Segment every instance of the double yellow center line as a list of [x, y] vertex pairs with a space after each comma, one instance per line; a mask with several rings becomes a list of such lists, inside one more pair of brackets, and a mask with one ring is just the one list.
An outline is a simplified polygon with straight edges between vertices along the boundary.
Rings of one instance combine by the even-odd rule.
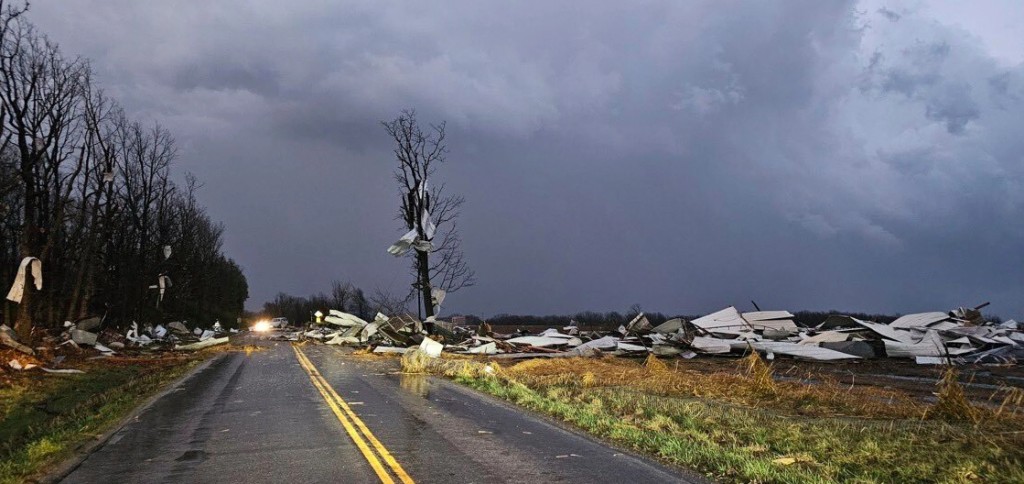
[[[335, 390], [328, 383], [298, 346], [292, 345], [299, 363], [309, 376], [314, 386], [318, 390], [355, 444], [381, 481], [386, 484], [394, 484], [395, 480], [391, 473], [401, 482], [405, 484], [415, 483], [383, 445], [370, 431]], [[381, 461], [385, 463], [390, 469], [390, 474]]]

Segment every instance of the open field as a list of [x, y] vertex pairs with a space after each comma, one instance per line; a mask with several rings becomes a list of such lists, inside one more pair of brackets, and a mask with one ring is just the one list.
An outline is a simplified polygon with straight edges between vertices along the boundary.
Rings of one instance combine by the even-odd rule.
[[[910, 377], [922, 380], [892, 379], [908, 388], [884, 385], [884, 376], [869, 384], [847, 367], [785, 361], [769, 366], [758, 358], [689, 361], [649, 359], [645, 362], [620, 358], [531, 360], [504, 367], [459, 358], [419, 362], [423, 370], [447, 375], [467, 385], [562, 420], [592, 434], [721, 481], [800, 482], [852, 481], [865, 482], [1024, 482], [1024, 422], [1020, 389], [991, 382], [962, 393], [964, 384], [928, 385], [930, 392], [923, 391], [925, 379], [945, 376], [936, 368], [907, 368]], [[403, 367], [416, 370], [417, 357], [406, 357]], [[883, 371], [869, 365], [861, 376]], [[852, 385], [835, 376], [863, 380]]]

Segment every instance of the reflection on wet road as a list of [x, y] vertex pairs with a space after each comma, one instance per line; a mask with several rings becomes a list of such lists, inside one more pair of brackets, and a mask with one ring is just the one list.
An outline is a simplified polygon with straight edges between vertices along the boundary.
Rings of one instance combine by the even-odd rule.
[[443, 379], [398, 373], [396, 360], [350, 356], [333, 346], [306, 345], [296, 352], [289, 343], [262, 342], [267, 351], [225, 353], [144, 410], [67, 476], [64, 482], [389, 482], [636, 482], [682, 482], [682, 475], [570, 431]]

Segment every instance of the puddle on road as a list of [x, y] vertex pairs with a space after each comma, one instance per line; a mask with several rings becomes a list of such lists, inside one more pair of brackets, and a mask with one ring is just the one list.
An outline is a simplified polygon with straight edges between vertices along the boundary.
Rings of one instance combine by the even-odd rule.
[[188, 450], [175, 460], [178, 462], [204, 462], [207, 458], [207, 452], [200, 450]]
[[429, 398], [430, 383], [428, 377], [425, 375], [409, 374], [400, 374], [400, 387], [404, 390], [412, 394], [425, 398]]

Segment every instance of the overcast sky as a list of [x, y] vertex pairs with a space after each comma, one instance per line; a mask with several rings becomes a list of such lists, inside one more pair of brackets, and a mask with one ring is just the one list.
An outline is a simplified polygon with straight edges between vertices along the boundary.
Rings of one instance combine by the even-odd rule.
[[280, 291], [300, 295], [327, 289], [334, 278], [366, 287], [408, 288], [407, 263], [384, 252], [404, 231], [394, 217], [399, 196], [390, 174], [396, 163], [379, 122], [414, 107], [422, 121], [448, 121], [450, 157], [439, 177], [468, 199], [460, 222], [468, 259], [478, 274], [478, 286], [451, 295], [445, 313], [563, 313], [589, 309], [625, 311], [632, 303], [669, 313], [699, 313], [756, 300], [763, 309], [915, 312], [992, 301], [991, 312], [1020, 319], [1024, 314], [1024, 14], [1018, 0], [961, 1], [539, 1], [533, 2], [241, 1], [36, 0], [30, 15], [66, 52], [91, 58], [102, 85], [138, 119], [163, 123], [179, 143], [178, 170], [193, 172], [206, 184], [199, 195], [213, 217], [227, 224], [226, 252], [244, 266], [253, 308]]

